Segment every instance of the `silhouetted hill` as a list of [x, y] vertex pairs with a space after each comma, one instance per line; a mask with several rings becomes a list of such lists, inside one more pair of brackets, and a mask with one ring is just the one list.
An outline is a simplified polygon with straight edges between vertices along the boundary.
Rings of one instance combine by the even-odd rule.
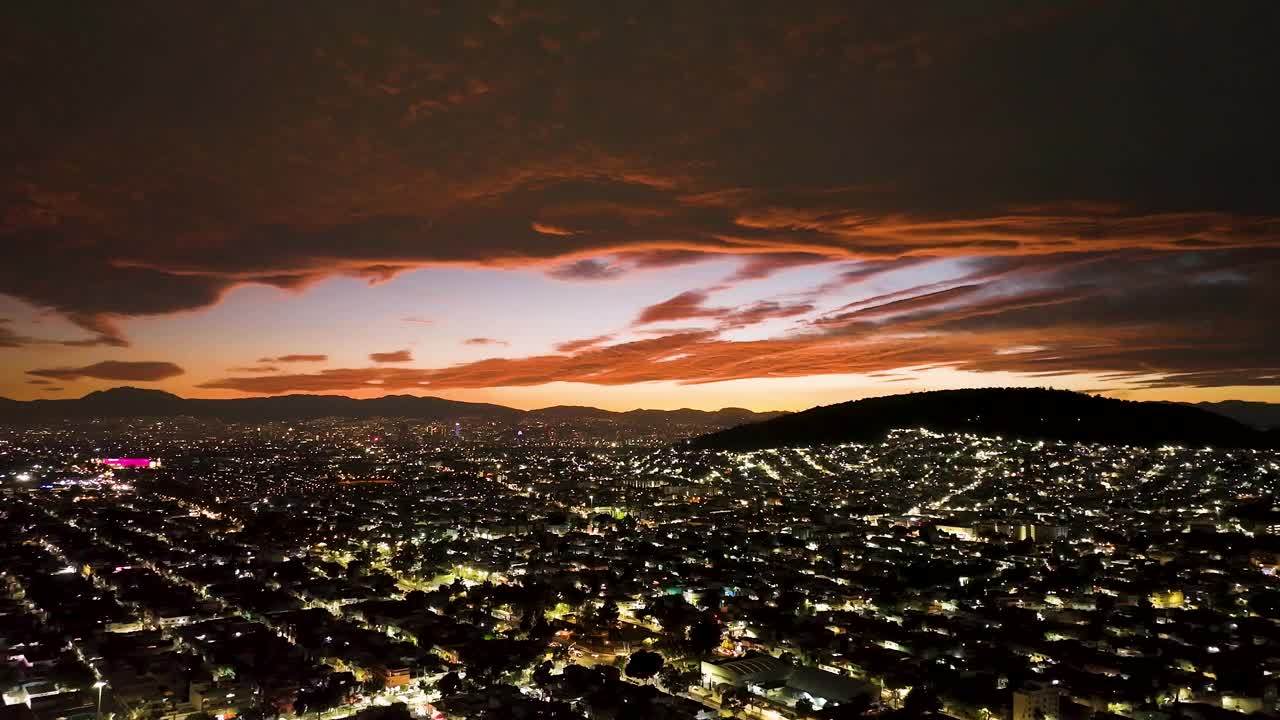
[[1203, 402], [1194, 404], [1194, 406], [1220, 414], [1259, 429], [1280, 429], [1280, 404], [1275, 403], [1229, 400], [1216, 402]]
[[460, 402], [431, 397], [393, 396], [364, 400], [328, 395], [295, 395], [222, 400], [186, 399], [163, 391], [122, 387], [90, 393], [81, 399], [20, 401], [0, 408], [0, 418], [11, 422], [74, 419], [185, 416], [234, 422], [259, 422], [313, 419], [324, 417], [348, 417], [352, 418], [395, 417], [432, 420], [459, 417], [516, 418], [522, 411], [498, 405]]
[[964, 432], [1006, 436], [1139, 445], [1174, 444], [1196, 446], [1273, 447], [1277, 438], [1207, 410], [1175, 403], [1126, 401], [1057, 390], [1012, 388], [938, 391], [873, 398], [820, 407], [758, 423], [736, 427], [692, 440], [694, 447], [721, 449], [744, 449], [876, 441], [895, 428], [925, 428], [937, 431]]
[[397, 418], [423, 420], [450, 420], [456, 418], [478, 418], [515, 422], [525, 418], [581, 420], [612, 418], [620, 422], [690, 424], [718, 427], [773, 417], [777, 413], [755, 413], [737, 408], [714, 411], [679, 410], [675, 411], [646, 410], [618, 413], [593, 408], [563, 406], [532, 411], [526, 411], [494, 404], [462, 402], [433, 397], [392, 395], [371, 399], [357, 399], [333, 395], [294, 395], [221, 400], [187, 399], [162, 391], [127, 387], [93, 392], [79, 399], [18, 401], [0, 398], [0, 421], [14, 423], [42, 422], [46, 421], [146, 417], [190, 417], [235, 422], [295, 421], [331, 417], [354, 418]]
[[586, 406], [572, 406], [560, 405], [528, 411], [528, 417], [546, 421], [579, 418], [604, 419], [618, 414], [607, 410]]

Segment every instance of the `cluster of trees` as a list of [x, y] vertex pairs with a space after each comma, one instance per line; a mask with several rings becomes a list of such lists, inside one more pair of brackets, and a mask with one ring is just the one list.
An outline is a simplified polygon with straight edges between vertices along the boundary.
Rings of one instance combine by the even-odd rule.
[[659, 598], [639, 613], [641, 617], [651, 617], [673, 641], [677, 645], [682, 645], [695, 655], [705, 655], [710, 653], [720, 644], [723, 634], [723, 628], [716, 614], [709, 610], [700, 610], [689, 603], [680, 595], [667, 595]]
[[[661, 694], [652, 686], [636, 686], [623, 681], [621, 669], [613, 666], [595, 666], [590, 668], [572, 664], [565, 666], [560, 675], [552, 674], [551, 662], [543, 662], [533, 673], [533, 681], [552, 697], [562, 702], [579, 701], [592, 713], [623, 719], [657, 718], [663, 716], [659, 701]], [[627, 675], [634, 677], [652, 678], [659, 675], [665, 666], [661, 655], [647, 651], [640, 651], [629, 657]]]
[[301, 716], [309, 712], [322, 712], [349, 703], [361, 687], [351, 672], [334, 672], [317, 680], [301, 688], [294, 703], [295, 714]]
[[545, 650], [545, 644], [534, 641], [494, 638], [471, 642], [463, 646], [460, 651], [462, 661], [466, 669], [466, 680], [480, 687], [501, 680], [505, 677], [522, 671], [530, 666]]

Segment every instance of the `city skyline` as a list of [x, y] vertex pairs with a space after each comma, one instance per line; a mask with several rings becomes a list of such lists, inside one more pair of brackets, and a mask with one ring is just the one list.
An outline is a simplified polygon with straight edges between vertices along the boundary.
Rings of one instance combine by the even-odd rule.
[[1143, 400], [1280, 402], [1280, 328], [1269, 308], [1280, 307], [1279, 147], [1269, 137], [1277, 100], [1265, 90], [1280, 53], [1271, 40], [1277, 9], [1260, 3], [1227, 6], [919, 5], [911, 12], [841, 3], [743, 9], [705, 4], [623, 8], [499, 3], [441, 9], [323, 4], [308, 9], [133, 6], [63, 10], [32, 5], [4, 9], [2, 66], [11, 78], [0, 227], [0, 397], [76, 398], [94, 390], [131, 384], [205, 399], [308, 392], [366, 397], [408, 393], [529, 408], [553, 406], [786, 410], [892, 393], [959, 387], [1050, 386]]

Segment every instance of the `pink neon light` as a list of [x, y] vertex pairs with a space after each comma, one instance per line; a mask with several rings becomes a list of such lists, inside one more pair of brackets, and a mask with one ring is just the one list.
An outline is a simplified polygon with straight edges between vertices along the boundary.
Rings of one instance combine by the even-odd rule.
[[145, 468], [150, 466], [151, 458], [106, 458], [101, 460], [102, 464], [115, 468]]

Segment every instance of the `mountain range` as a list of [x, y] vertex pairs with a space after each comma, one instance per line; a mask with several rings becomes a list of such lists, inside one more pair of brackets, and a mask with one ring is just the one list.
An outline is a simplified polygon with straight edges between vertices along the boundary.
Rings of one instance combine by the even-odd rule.
[[90, 393], [77, 399], [17, 401], [0, 397], [0, 422], [20, 424], [52, 421], [144, 417], [188, 417], [234, 422], [298, 421], [332, 417], [355, 418], [394, 418], [433, 421], [445, 421], [464, 418], [517, 422], [523, 420], [605, 420], [642, 425], [674, 424], [712, 427], [725, 427], [769, 419], [781, 413], [759, 413], [740, 408], [729, 408], [713, 411], [688, 409], [615, 412], [590, 407], [558, 406], [529, 411], [493, 404], [463, 402], [434, 397], [392, 395], [370, 399], [358, 399], [333, 395], [293, 395], [236, 399], [189, 399], [158, 390], [122, 387]]
[[0, 397], [0, 423], [29, 424], [53, 421], [147, 417], [187, 417], [228, 422], [303, 421], [324, 418], [380, 418], [431, 421], [478, 419], [515, 423], [533, 421], [610, 421], [635, 426], [685, 426], [710, 432], [692, 441], [697, 447], [736, 449], [872, 441], [897, 427], [925, 427], [941, 431], [967, 431], [1022, 437], [1137, 444], [1177, 444], [1256, 447], [1280, 447], [1280, 404], [1238, 401], [1192, 404], [1124, 401], [1065, 391], [1021, 388], [936, 391], [880, 397], [818, 407], [799, 413], [757, 412], [735, 407], [711, 411], [689, 409], [612, 411], [582, 406], [557, 406], [527, 411], [501, 405], [405, 395], [358, 399], [335, 395], [294, 395], [217, 400], [189, 399], [159, 390], [124, 387], [92, 392], [79, 399], [17, 401]]
[[1016, 388], [935, 391], [879, 397], [820, 407], [705, 435], [690, 441], [695, 448], [736, 450], [878, 441], [894, 428], [924, 428], [942, 432], [967, 432], [1014, 437], [1132, 445], [1174, 445], [1228, 447], [1280, 447], [1280, 430], [1263, 431], [1202, 407], [1176, 403], [1127, 401], [1060, 390]]
[[1280, 428], [1280, 403], [1255, 402], [1235, 400], [1196, 403], [1195, 406], [1204, 409], [1226, 416], [1261, 430], [1275, 429]]

